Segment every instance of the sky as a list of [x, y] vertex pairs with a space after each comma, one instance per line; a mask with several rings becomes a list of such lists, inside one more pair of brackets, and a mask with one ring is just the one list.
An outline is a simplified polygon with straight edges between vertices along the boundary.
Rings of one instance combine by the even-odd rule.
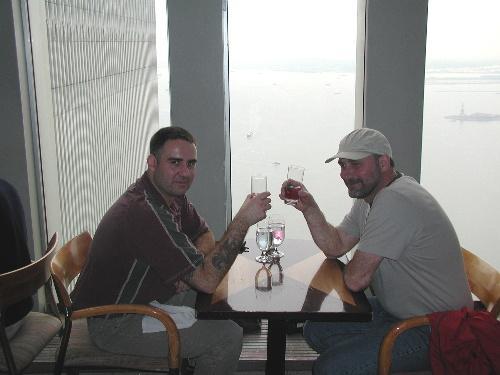
[[479, 59], [500, 61], [500, 0], [429, 0], [428, 13], [427, 46], [427, 57], [439, 60], [452, 60], [461, 59], [470, 60]]
[[[229, 38], [231, 57], [236, 60], [252, 61], [260, 58], [289, 59], [304, 57], [349, 60], [354, 59], [356, 44], [357, 0], [228, 0], [229, 24]], [[472, 60], [476, 59], [493, 60], [500, 60], [500, 0], [429, 0], [428, 13], [428, 38], [427, 51], [428, 57], [437, 60]], [[231, 40], [239, 42], [231, 44]]]
[[[313, 59], [326, 59], [354, 61], [356, 48], [357, 0], [228, 0], [228, 24], [230, 53], [234, 63], [270, 60], [285, 60], [306, 58]], [[427, 37], [427, 58], [434, 60], [500, 60], [500, 0], [429, 0]], [[165, 0], [156, 0], [158, 35], [166, 35], [166, 27]], [[158, 54], [159, 62], [168, 60], [167, 49], [163, 48]]]
[[[356, 41], [356, 16], [357, 6], [356, 1], [350, 0], [237, 0], [228, 0], [228, 14], [229, 42], [231, 57], [237, 60], [249, 61], [260, 60], [264, 58], [282, 60], [307, 57], [312, 58], [351, 60], [355, 59]], [[239, 43], [230, 43], [236, 39]]]

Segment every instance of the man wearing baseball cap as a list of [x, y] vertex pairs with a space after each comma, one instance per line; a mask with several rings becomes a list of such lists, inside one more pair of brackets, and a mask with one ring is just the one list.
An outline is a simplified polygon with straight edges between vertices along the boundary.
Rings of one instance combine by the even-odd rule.
[[[367, 323], [349, 322], [305, 322], [304, 335], [310, 346], [320, 354], [314, 366], [314, 374], [367, 374], [376, 373], [379, 346], [385, 334], [394, 323], [410, 317], [440, 311], [457, 310], [463, 307], [472, 308], [472, 300], [464, 269], [460, 246], [456, 233], [446, 214], [435, 199], [416, 180], [397, 171], [392, 156], [392, 150], [389, 142], [383, 134], [373, 129], [364, 128], [354, 130], [342, 139], [336, 154], [327, 159], [326, 164], [338, 158], [341, 177], [347, 187], [349, 196], [355, 199], [350, 211], [338, 226], [330, 225], [309, 191], [299, 182], [291, 180], [284, 181], [280, 198], [284, 198], [285, 185], [300, 185], [299, 198], [294, 207], [302, 212], [315, 242], [327, 257], [340, 257], [356, 246], [356, 251], [344, 270], [344, 279], [349, 290], [358, 291], [370, 287], [376, 296], [369, 298], [373, 312], [373, 320]], [[428, 350], [430, 330], [427, 326], [406, 331], [397, 341], [394, 348], [392, 369], [396, 372], [429, 369]]]

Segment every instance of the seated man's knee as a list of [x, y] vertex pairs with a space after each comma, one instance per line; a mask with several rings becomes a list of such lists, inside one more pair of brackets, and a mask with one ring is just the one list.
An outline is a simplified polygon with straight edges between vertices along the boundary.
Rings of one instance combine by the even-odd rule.
[[320, 333], [323, 331], [321, 327], [319, 327], [320, 323], [310, 322], [311, 321], [306, 321], [303, 327], [303, 335], [306, 341], [309, 345], [314, 346], [317, 341], [318, 332]]
[[228, 320], [227, 322], [228, 326], [228, 331], [230, 332], [230, 336], [232, 337], [235, 342], [241, 342], [243, 338], [243, 328], [233, 321], [232, 320]]
[[314, 334], [315, 328], [315, 324], [314, 322], [306, 321], [303, 326], [303, 334], [305, 338], [309, 337]]
[[220, 328], [219, 332], [221, 333], [221, 337], [223, 337], [226, 345], [233, 347], [240, 348], [241, 351], [243, 336], [243, 329], [238, 324], [231, 320], [220, 321]]

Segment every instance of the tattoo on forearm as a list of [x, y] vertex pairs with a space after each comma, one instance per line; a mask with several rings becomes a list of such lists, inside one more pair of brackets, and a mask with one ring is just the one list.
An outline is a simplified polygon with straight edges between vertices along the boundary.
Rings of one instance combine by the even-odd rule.
[[225, 273], [229, 269], [232, 264], [238, 253], [238, 250], [241, 244], [241, 241], [237, 241], [231, 238], [228, 238], [220, 244], [220, 251], [216, 254], [214, 256], [212, 260], [212, 264], [216, 270], [221, 273]]
[[213, 256], [212, 260], [212, 264], [215, 269], [222, 274], [225, 274], [232, 264], [238, 254], [242, 244], [242, 242], [247, 231], [244, 227], [238, 224], [233, 222], [223, 238], [219, 244], [220, 250]]

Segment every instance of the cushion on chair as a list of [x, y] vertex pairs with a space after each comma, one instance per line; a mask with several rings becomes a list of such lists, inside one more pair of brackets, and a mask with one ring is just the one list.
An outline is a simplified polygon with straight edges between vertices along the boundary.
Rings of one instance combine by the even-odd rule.
[[[19, 330], [10, 341], [11, 348], [15, 361], [18, 372], [27, 367], [49, 342], [59, 331], [61, 327], [61, 322], [55, 317], [47, 314], [36, 312], [30, 312], [24, 319], [24, 321]], [[0, 371], [7, 371], [7, 367], [3, 351], [0, 351]]]
[[65, 367], [78, 367], [123, 368], [151, 371], [168, 371], [168, 358], [145, 357], [107, 352], [98, 348], [93, 343], [88, 332], [86, 319], [74, 320], [65, 361]]

